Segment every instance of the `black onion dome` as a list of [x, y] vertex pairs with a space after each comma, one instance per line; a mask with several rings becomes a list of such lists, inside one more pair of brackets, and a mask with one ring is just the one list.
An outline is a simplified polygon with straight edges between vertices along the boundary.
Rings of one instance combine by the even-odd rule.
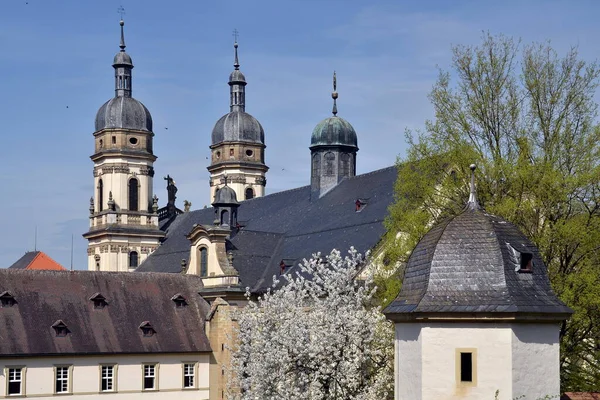
[[152, 132], [152, 118], [148, 109], [139, 101], [131, 97], [114, 97], [101, 106], [97, 113], [95, 121], [95, 130], [98, 131], [107, 128], [117, 128], [142, 130]]
[[216, 206], [221, 205], [225, 205], [238, 204], [237, 197], [235, 191], [231, 188], [226, 185], [216, 191], [215, 200], [212, 204]]
[[[552, 291], [545, 266], [535, 245], [512, 224], [496, 216], [488, 214], [476, 207], [467, 207], [462, 213], [437, 225], [426, 234], [414, 249], [406, 265], [402, 288], [398, 296], [384, 311], [389, 318], [394, 320], [415, 318], [415, 314], [426, 313], [501, 313], [542, 315], [538, 318], [564, 319], [573, 311], [561, 302]], [[532, 259], [532, 272], [522, 272], [522, 260]]]
[[317, 146], [345, 146], [358, 148], [357, 143], [357, 135], [351, 124], [342, 118], [336, 116], [332, 116], [321, 121], [312, 132], [310, 149]]
[[215, 145], [222, 142], [247, 142], [257, 144], [264, 144], [264, 132], [263, 128], [256, 118], [246, 112], [240, 111], [234, 111], [225, 115], [218, 120], [215, 125], [212, 132], [212, 144]]
[[230, 74], [229, 81], [230, 84], [235, 83], [246, 83], [246, 79], [243, 73], [238, 69], [236, 69]]

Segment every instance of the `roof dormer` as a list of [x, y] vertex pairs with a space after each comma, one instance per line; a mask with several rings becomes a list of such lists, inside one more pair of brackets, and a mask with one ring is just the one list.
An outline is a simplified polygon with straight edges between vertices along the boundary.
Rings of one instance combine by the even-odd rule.
[[70, 332], [66, 324], [61, 320], [57, 320], [52, 326], [52, 327], [55, 331], [56, 338], [57, 337], [66, 337]]
[[144, 337], [149, 337], [153, 336], [156, 332], [156, 331], [153, 327], [149, 321], [143, 321], [140, 325], [139, 327], [142, 331]]
[[179, 293], [177, 293], [171, 299], [175, 304], [177, 309], [178, 308], [183, 308], [188, 305], [186, 298], [181, 294]]
[[102, 309], [108, 305], [108, 303], [105, 298], [101, 293], [97, 292], [88, 299], [93, 302], [94, 306], [94, 309]]
[[5, 292], [0, 293], [0, 303], [1, 307], [11, 307], [16, 304], [16, 300], [14, 296], [9, 292], [7, 291], [3, 291]]

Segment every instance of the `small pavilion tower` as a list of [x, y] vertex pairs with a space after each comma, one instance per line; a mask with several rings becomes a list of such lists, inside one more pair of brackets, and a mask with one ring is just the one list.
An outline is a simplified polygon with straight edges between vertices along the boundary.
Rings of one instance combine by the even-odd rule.
[[339, 183], [342, 179], [355, 176], [356, 171], [357, 135], [351, 124], [342, 118], [337, 116], [337, 106], [336, 102], [338, 97], [337, 89], [336, 72], [333, 76], [333, 90], [332, 94], [333, 102], [332, 116], [321, 121], [312, 132], [310, 149], [311, 153], [311, 198], [316, 199], [325, 194]]
[[552, 291], [545, 266], [535, 245], [511, 223], [483, 211], [477, 201], [474, 182], [475, 165], [471, 165], [471, 197], [462, 213], [439, 223], [430, 230], [415, 247], [406, 265], [402, 287], [398, 297], [383, 311], [395, 324], [395, 400], [455, 399], [492, 399], [498, 389], [500, 400], [509, 400], [515, 398], [538, 399], [548, 395], [555, 399], [560, 393], [559, 358], [559, 325], [573, 313]]
[[235, 191], [238, 199], [246, 200], [255, 197], [264, 196], [266, 181], [265, 175], [268, 169], [264, 161], [264, 131], [260, 123], [252, 116], [245, 112], [245, 88], [247, 83], [244, 75], [239, 69], [240, 65], [238, 59], [238, 45], [237, 40], [234, 44], [234, 70], [229, 76], [230, 96], [230, 112], [219, 119], [212, 130], [211, 163], [207, 168], [210, 173], [211, 204], [214, 200], [217, 189], [225, 185], [225, 174], [229, 180], [229, 187]]
[[91, 158], [94, 163], [94, 195], [90, 202], [90, 230], [83, 235], [88, 241], [88, 269], [104, 271], [126, 271], [135, 269], [158, 245], [164, 233], [158, 229], [157, 198], [153, 196], [153, 163], [156, 159], [152, 149], [152, 119], [149, 111], [143, 104], [132, 97], [132, 58], [125, 52], [124, 21], [120, 20], [121, 32], [120, 51], [115, 55], [113, 65], [115, 72], [115, 96], [100, 107], [96, 116], [94, 137], [95, 151]]

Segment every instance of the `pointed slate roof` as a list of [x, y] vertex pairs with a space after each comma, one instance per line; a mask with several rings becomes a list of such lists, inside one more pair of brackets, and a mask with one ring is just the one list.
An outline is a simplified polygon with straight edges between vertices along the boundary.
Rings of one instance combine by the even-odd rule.
[[396, 321], [431, 318], [437, 315], [475, 316], [485, 314], [497, 316], [501, 314], [514, 319], [534, 317], [538, 319], [565, 320], [573, 311], [559, 300], [552, 290], [545, 265], [536, 246], [513, 224], [482, 210], [476, 199], [473, 173], [469, 201], [462, 213], [439, 223], [430, 230], [415, 247], [406, 265], [401, 291], [398, 296], [384, 311], [388, 318]]
[[[372, 249], [379, 241], [385, 231], [383, 223], [389, 206], [393, 200], [393, 189], [397, 174], [395, 166], [345, 179], [320, 199], [310, 201], [310, 185], [239, 202], [238, 221], [241, 226], [240, 232], [233, 231], [227, 246], [233, 255], [233, 266], [239, 272], [242, 288], [250, 287], [252, 291], [259, 292], [271, 286], [273, 275], [279, 275], [281, 260], [286, 260], [286, 265], [296, 265], [304, 258], [310, 258], [314, 252], [329, 253], [334, 247], [344, 253], [353, 245], [360, 253]], [[165, 240], [138, 268], [136, 272], [181, 272], [181, 259], [189, 260], [191, 243], [186, 237], [195, 224], [212, 225], [214, 218], [214, 207], [180, 214], [167, 228]], [[356, 212], [356, 199], [362, 199], [365, 203], [360, 212]]]
[[42, 251], [31, 251], [26, 253], [8, 268], [12, 269], [42, 270], [55, 270], [66, 271], [66, 269]]

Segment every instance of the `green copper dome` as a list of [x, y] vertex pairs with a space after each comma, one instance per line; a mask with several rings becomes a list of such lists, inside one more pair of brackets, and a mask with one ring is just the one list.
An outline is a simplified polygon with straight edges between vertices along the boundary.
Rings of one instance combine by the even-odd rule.
[[357, 135], [351, 124], [342, 118], [336, 116], [332, 116], [321, 121], [312, 132], [310, 148], [321, 146], [346, 146], [358, 149], [357, 142]]

